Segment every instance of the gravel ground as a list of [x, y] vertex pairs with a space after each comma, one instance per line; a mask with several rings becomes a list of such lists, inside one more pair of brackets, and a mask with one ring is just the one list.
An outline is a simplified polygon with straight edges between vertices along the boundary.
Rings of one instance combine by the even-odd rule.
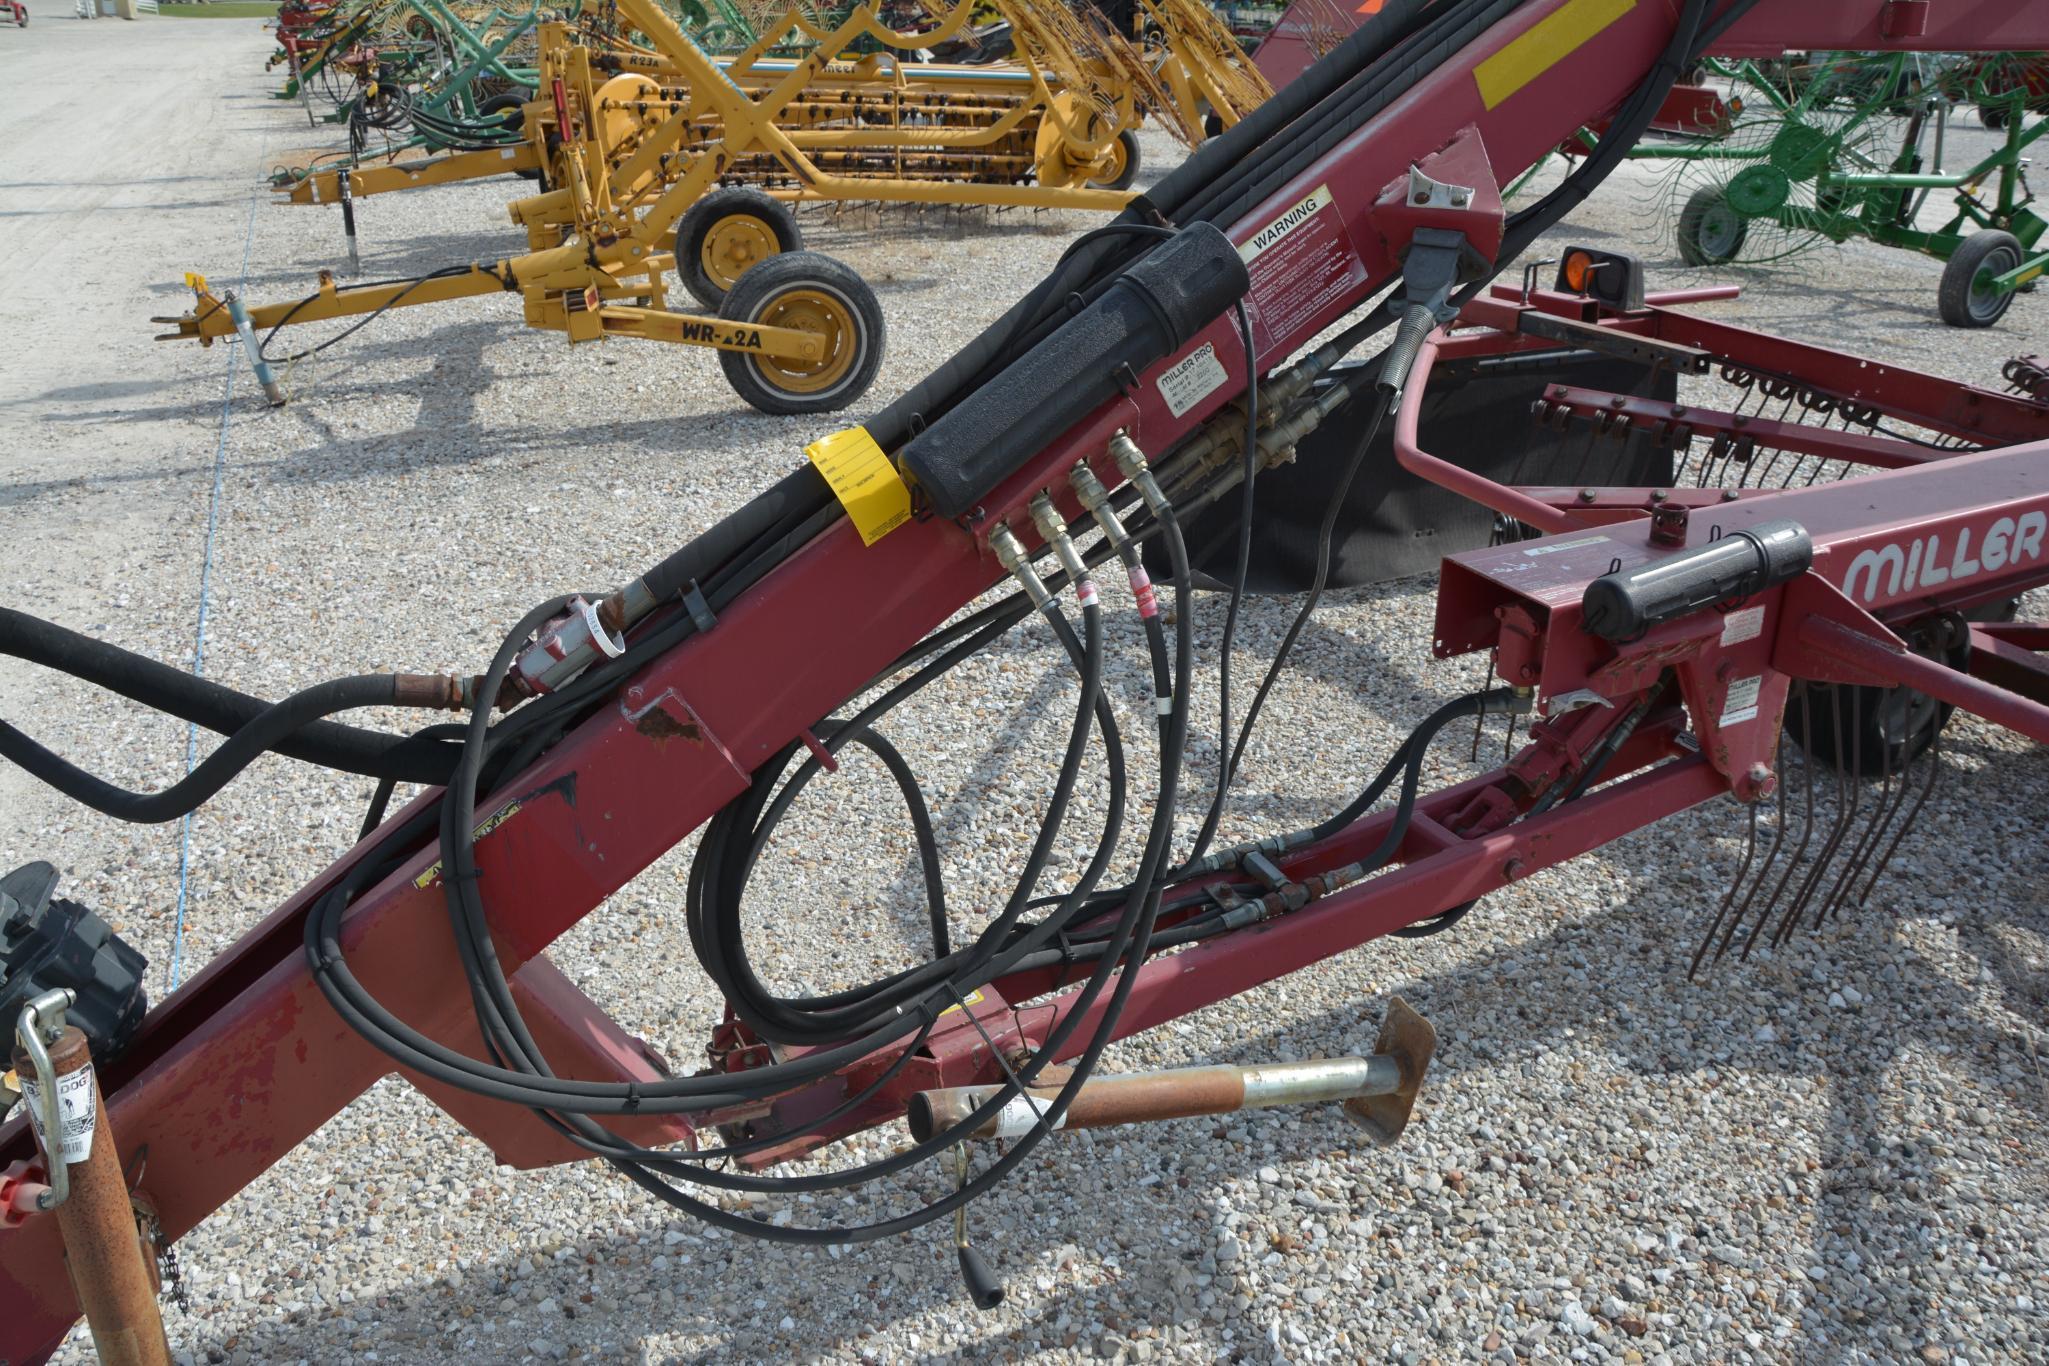
[[[1315, 1056], [1369, 1047], [1386, 996], [1398, 991], [1437, 1021], [1443, 1044], [1415, 1126], [1392, 1152], [1360, 1150], [1332, 1112], [1267, 1113], [1054, 1144], [972, 1216], [1011, 1293], [997, 1313], [972, 1312], [937, 1233], [835, 1253], [742, 1245], [666, 1213], [597, 1167], [512, 1173], [404, 1083], [380, 1083], [179, 1246], [193, 1303], [168, 1319], [174, 1345], [194, 1361], [1257, 1359], [2039, 1360], [2049, 1357], [2049, 1206], [2039, 1039], [2049, 1006], [2049, 865], [2040, 838], [2049, 774], [2031, 745], [1960, 716], [1945, 740], [1944, 779], [1892, 877], [1824, 933], [1689, 983], [1684, 962], [1740, 855], [1738, 812], [1719, 802], [1496, 895], [1450, 937], [1369, 946], [1118, 1048], [1114, 1066]], [[229, 353], [149, 344], [142, 316], [181, 308], [178, 272], [196, 266], [260, 299], [288, 296], [343, 255], [336, 216], [251, 195], [260, 173], [312, 141], [297, 107], [269, 101], [257, 24], [38, 25], [9, 35], [0, 150], [0, 323], [12, 345], [0, 389], [0, 523], [8, 600], [158, 658], [192, 661], [204, 618], [204, 672], [261, 695], [362, 669], [474, 669], [527, 604], [556, 589], [620, 582], [785, 471], [827, 422], [766, 418], [740, 406], [703, 352], [627, 342], [577, 348], [520, 327], [510, 299], [402, 311], [289, 376], [291, 406], [267, 410]], [[1430, 706], [1475, 684], [1473, 663], [1430, 664], [1428, 580], [1335, 595], [1313, 624], [1250, 752], [1226, 839], [1331, 810]], [[1021, 857], [1074, 690], [1043, 632], [1023, 630], [904, 715], [891, 732], [928, 779], [964, 926]], [[818, 215], [806, 232], [874, 282], [893, 328], [876, 402], [922, 376], [1040, 276], [1083, 215]], [[855, 764], [800, 814], [801, 837], [762, 871], [786, 890], [757, 920], [785, 983], [855, 981], [918, 950], [917, 919], [871, 909], [911, 877], [887, 786]], [[1729, 276], [1752, 288], [1713, 313], [1978, 381], [2046, 339], [2041, 296], [2020, 298], [2002, 329], [1960, 334], [1934, 321], [1932, 262], [1856, 245]], [[367, 784], [266, 759], [191, 822], [181, 970], [188, 975], [350, 843]], [[716, 1011], [680, 928], [685, 846], [647, 871], [557, 946], [555, 961], [673, 1059], [692, 1060]], [[103, 821], [0, 770], [0, 861], [48, 858], [169, 977], [182, 832]], [[19, 666], [0, 683], [0, 713], [118, 783], [161, 787], [183, 764], [184, 729]], [[388, 277], [518, 249], [500, 211], [514, 187], [486, 183], [364, 203], [365, 273]], [[1631, 173], [1584, 208], [1569, 235], [1642, 250], [1657, 281], [1680, 275], [1643, 178]], [[1118, 614], [1111, 690], [1147, 773], [1139, 638]], [[1236, 660], [1244, 678], [1264, 665], [1295, 604], [1252, 602]], [[1431, 783], [1470, 773], [1466, 744], [1446, 741], [1429, 764]], [[796, 1209], [804, 1220], [876, 1213], [883, 1199]], [[95, 119], [76, 118], [77, 71], [94, 72]], [[837, 832], [852, 818], [882, 834], [857, 848]], [[1214, 739], [1193, 746], [1196, 778], [1214, 773]], [[1204, 604], [1200, 638], [1213, 653], [1221, 611]], [[1149, 136], [1150, 176], [1174, 153]], [[58, 1360], [90, 1358], [78, 1332]]]

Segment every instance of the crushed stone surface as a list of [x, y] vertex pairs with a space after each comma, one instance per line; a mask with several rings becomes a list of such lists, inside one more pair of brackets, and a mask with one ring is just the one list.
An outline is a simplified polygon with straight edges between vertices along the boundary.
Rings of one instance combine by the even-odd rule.
[[[1742, 813], [1724, 799], [1490, 896], [1452, 935], [1370, 944], [1116, 1047], [1115, 1068], [1311, 1057], [1370, 1049], [1386, 999], [1397, 992], [1436, 1021], [1442, 1045], [1415, 1124], [1393, 1150], [1365, 1147], [1332, 1108], [1264, 1112], [1052, 1142], [970, 1217], [1010, 1296], [991, 1314], [967, 1306], [943, 1230], [855, 1248], [793, 1250], [724, 1236], [668, 1211], [598, 1165], [515, 1173], [405, 1082], [388, 1078], [345, 1108], [178, 1245], [191, 1305], [167, 1316], [181, 1360], [248, 1362], [1272, 1360], [2039, 1361], [2049, 1357], [2049, 1084], [2039, 1052], [2049, 997], [2049, 767], [2031, 743], [1958, 715], [1942, 746], [1943, 778], [1885, 881], [1820, 931], [1688, 980], [1687, 960], [1741, 858]], [[521, 326], [511, 298], [396, 310], [339, 347], [288, 368], [289, 406], [266, 408], [235, 350], [151, 343], [145, 316], [182, 310], [186, 268], [261, 301], [290, 297], [345, 259], [337, 211], [275, 204], [254, 188], [273, 163], [325, 139], [260, 69], [270, 41], [255, 22], [72, 24], [40, 20], [4, 38], [0, 157], [0, 529], [6, 602], [164, 661], [193, 663], [205, 584], [204, 674], [263, 697], [356, 671], [475, 671], [525, 607], [551, 593], [620, 584], [791, 468], [834, 420], [766, 418], [737, 401], [706, 351], [625, 341], [579, 347]], [[1430, 662], [1433, 583], [1425, 577], [1328, 596], [1251, 745], [1222, 838], [1260, 834], [1340, 807], [1425, 712], [1479, 683], [1475, 661]], [[1553, 237], [1641, 251], [1654, 283], [1739, 281], [1746, 293], [1704, 313], [1989, 385], [2007, 355], [2049, 347], [2049, 304], [2024, 295], [1999, 329], [1959, 333], [1935, 320], [1936, 262], [1861, 244], [1700, 276], [1680, 269], [1650, 176], [1630, 167]], [[1046, 631], [1025, 627], [893, 719], [888, 731], [925, 778], [949, 869], [957, 934], [1003, 890], [1031, 837], [1076, 690]], [[907, 826], [880, 768], [859, 762], [803, 804], [760, 871], [750, 927], [779, 986], [848, 984], [910, 961], [926, 947]], [[930, 371], [1044, 274], [1087, 214], [809, 211], [804, 232], [875, 285], [891, 326], [887, 360], [860, 416]], [[187, 978], [352, 844], [370, 783], [268, 757], [191, 821], [179, 967]], [[554, 947], [553, 961], [679, 1067], [696, 1067], [719, 1006], [690, 953], [681, 919], [688, 843], [636, 878]], [[167, 984], [181, 880], [181, 827], [117, 824], [0, 767], [0, 868], [38, 857], [150, 957], [153, 996]], [[0, 674], [0, 715], [117, 784], [156, 789], [183, 772], [185, 727], [20, 663]], [[525, 186], [505, 179], [361, 203], [365, 275], [390, 278], [521, 249], [502, 207]], [[1141, 636], [1119, 608], [1107, 686], [1132, 745], [1139, 822], [1154, 760]], [[868, 1218], [943, 1194], [951, 1174], [926, 1170], [892, 1189], [789, 1206], [800, 1222]], [[1213, 780], [1219, 598], [1202, 599], [1192, 783]], [[1240, 709], [1297, 603], [1249, 601], [1236, 658]], [[1479, 771], [1456, 734], [1431, 750], [1428, 785]], [[886, 1129], [848, 1145], [850, 1161], [903, 1143]], [[1149, 132], [1144, 185], [1178, 150]], [[76, 116], [78, 72], [112, 103]], [[1080, 835], [1064, 843], [1056, 875], [1086, 858]], [[81, 1327], [56, 1359], [92, 1359]]]

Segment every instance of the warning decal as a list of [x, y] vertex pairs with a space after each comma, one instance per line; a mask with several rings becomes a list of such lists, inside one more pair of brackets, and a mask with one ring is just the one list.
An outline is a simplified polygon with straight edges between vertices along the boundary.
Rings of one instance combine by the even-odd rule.
[[1341, 213], [1335, 206], [1327, 183], [1296, 202], [1239, 246], [1239, 254], [1249, 269], [1260, 351], [1271, 351], [1286, 341], [1323, 309], [1366, 279], [1366, 268], [1353, 251]]
[[88, 1066], [56, 1077], [59, 1135], [50, 1135], [45, 1129], [39, 1082], [26, 1076], [21, 1077], [22, 1092], [34, 1129], [47, 1157], [69, 1164], [83, 1162], [90, 1157], [96, 1121], [94, 1074]]

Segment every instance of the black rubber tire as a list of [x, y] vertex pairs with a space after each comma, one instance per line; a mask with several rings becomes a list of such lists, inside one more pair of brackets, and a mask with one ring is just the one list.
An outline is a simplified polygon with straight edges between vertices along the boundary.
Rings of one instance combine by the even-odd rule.
[[2017, 268], [2025, 257], [2022, 246], [2011, 234], [1997, 230], [1981, 230], [1964, 239], [1943, 270], [1938, 292], [1940, 318], [1951, 327], [1978, 328], [1993, 326], [2005, 313], [2013, 300], [2013, 291], [1982, 292], [1975, 288], [1981, 274], [1997, 275]]
[[794, 214], [786, 204], [751, 186], [731, 186], [714, 189], [685, 212], [677, 227], [675, 257], [678, 276], [688, 292], [707, 308], [719, 308], [730, 286], [712, 277], [703, 266], [702, 252], [706, 239], [721, 222], [736, 216], [751, 217], [766, 225], [775, 238], [777, 255], [803, 251], [801, 232]]
[[2003, 130], [2007, 125], [2007, 113], [2003, 106], [1981, 105], [1976, 108], [1982, 127], [1996, 131]]
[[[513, 131], [522, 130], [524, 122], [523, 109], [529, 97], [513, 90], [490, 97], [477, 106], [478, 120], [493, 120]], [[530, 181], [544, 182], [546, 173], [540, 168], [519, 168], [513, 174]], [[513, 118], [506, 118], [506, 114], [513, 114]]]
[[1681, 211], [1675, 235], [1678, 252], [1684, 264], [1695, 267], [1722, 265], [1734, 260], [1740, 252], [1747, 235], [1747, 223], [1738, 216], [1731, 240], [1723, 240], [1727, 234], [1715, 230], [1719, 223], [1718, 214], [1734, 214], [1726, 205], [1722, 192], [1718, 188], [1702, 187], [1691, 196]]
[[886, 324], [878, 299], [857, 272], [837, 260], [818, 253], [799, 251], [772, 256], [749, 269], [728, 293], [719, 307], [719, 318], [726, 323], [767, 323], [779, 301], [799, 290], [828, 294], [838, 301], [853, 329], [851, 361], [831, 385], [806, 392], [785, 387], [763, 370], [761, 359], [744, 351], [720, 350], [720, 360], [726, 376], [736, 393], [756, 410], [775, 415], [809, 414], [836, 411], [858, 401], [870, 387], [882, 361], [886, 344]]
[[513, 111], [521, 111], [521, 117], [517, 121], [501, 120], [508, 128], [517, 129], [523, 126], [523, 109], [532, 96], [515, 91], [506, 91], [486, 99], [476, 107], [478, 119], [492, 119]]
[[[1805, 726], [1797, 691], [1789, 698], [1785, 718], [1786, 733], [1815, 762], [1845, 768], [1864, 779], [1900, 773], [1905, 765], [1925, 752], [1952, 718], [1954, 707], [1911, 689], [1808, 683]], [[1968, 663], [1968, 639], [1943, 649], [1937, 642], [1944, 636], [1939, 617], [1898, 632], [1915, 653], [1961, 670]], [[2008, 623], [2017, 617], [2019, 598], [1999, 600], [1965, 614], [1968, 621]]]
[[1123, 190], [1129, 188], [1136, 178], [1141, 164], [1140, 146], [1134, 130], [1127, 129], [1119, 132], [1117, 139], [1123, 150], [1123, 165], [1118, 175], [1107, 181], [1089, 183], [1089, 189]]

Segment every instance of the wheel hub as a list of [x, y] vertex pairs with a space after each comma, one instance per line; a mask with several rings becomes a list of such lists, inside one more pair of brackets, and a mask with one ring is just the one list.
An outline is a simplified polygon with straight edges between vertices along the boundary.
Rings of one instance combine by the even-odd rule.
[[763, 220], [750, 214], [734, 214], [721, 219], [707, 231], [699, 256], [705, 273], [722, 289], [730, 290], [747, 270], [778, 252], [777, 239], [771, 226]]
[[796, 393], [815, 393], [837, 384], [855, 362], [857, 326], [850, 307], [834, 294], [817, 288], [796, 288], [774, 298], [753, 321], [761, 325], [805, 331], [823, 339], [820, 358], [809, 361], [794, 357], [759, 356], [756, 362], [765, 376], [782, 389]]
[[1787, 123], [1773, 139], [1769, 156], [1769, 164], [1793, 182], [1812, 180], [1829, 165], [1834, 141], [1821, 130], [1803, 124]]
[[1737, 214], [1745, 218], [1757, 218], [1773, 213], [1786, 203], [1790, 195], [1792, 181], [1775, 165], [1759, 164], [1745, 168], [1732, 179], [1725, 192], [1725, 203]]

